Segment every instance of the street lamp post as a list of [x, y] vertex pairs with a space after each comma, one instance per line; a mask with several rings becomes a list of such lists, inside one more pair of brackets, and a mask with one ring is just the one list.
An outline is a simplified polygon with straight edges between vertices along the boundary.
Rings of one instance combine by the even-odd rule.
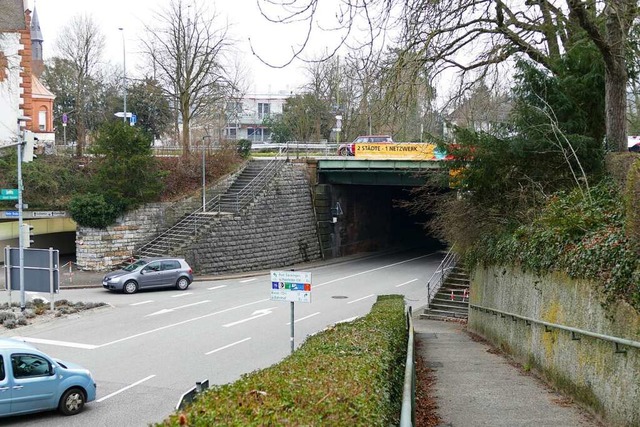
[[124, 28], [119, 26], [119, 30], [122, 32], [123, 54], [123, 105], [123, 121], [126, 125], [127, 117], [127, 91], [126, 68], [126, 49], [124, 33]]
[[206, 179], [205, 146], [205, 138], [210, 142], [210, 135], [206, 135], [202, 137], [202, 211], [206, 213]]

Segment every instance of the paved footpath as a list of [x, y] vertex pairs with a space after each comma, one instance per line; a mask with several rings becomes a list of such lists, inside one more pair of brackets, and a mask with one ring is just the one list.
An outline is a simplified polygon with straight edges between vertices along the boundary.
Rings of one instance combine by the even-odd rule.
[[418, 352], [435, 376], [434, 395], [443, 426], [460, 427], [475, 426], [548, 427], [601, 426], [561, 395], [554, 392], [535, 378], [522, 372], [510, 364], [506, 358], [496, 354], [487, 344], [473, 340], [459, 323], [420, 319], [416, 310], [414, 322]]

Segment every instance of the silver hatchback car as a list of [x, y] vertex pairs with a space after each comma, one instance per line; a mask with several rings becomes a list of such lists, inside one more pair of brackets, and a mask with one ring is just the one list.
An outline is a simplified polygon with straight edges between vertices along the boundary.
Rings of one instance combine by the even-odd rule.
[[141, 289], [147, 289], [161, 287], [173, 286], [180, 290], [186, 290], [193, 280], [193, 273], [191, 268], [183, 258], [142, 258], [127, 266], [122, 269], [111, 272], [105, 275], [102, 282], [104, 288], [113, 291], [122, 291], [128, 294], [132, 294]]

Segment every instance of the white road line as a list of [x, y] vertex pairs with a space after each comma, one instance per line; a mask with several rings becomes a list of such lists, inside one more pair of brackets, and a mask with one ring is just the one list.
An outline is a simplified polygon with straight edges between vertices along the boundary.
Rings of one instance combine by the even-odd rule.
[[218, 285], [220, 286], [216, 286], [208, 288], [206, 289], [210, 290], [214, 290], [226, 287], [228, 285]]
[[194, 294], [191, 292], [183, 292], [185, 293], [176, 294], [178, 295], [173, 295], [172, 298], [178, 298]]
[[130, 306], [136, 306], [150, 303], [155, 302], [152, 300], [146, 300], [148, 301], [144, 301], [130, 304]]
[[41, 344], [57, 346], [76, 348], [83, 349], [87, 349], [91, 350], [96, 348], [99, 346], [88, 344], [84, 344], [71, 342], [52, 340], [36, 338], [25, 337], [15, 336], [14, 339], [20, 340], [37, 344]]
[[335, 279], [319, 284], [313, 286], [314, 289], [323, 286], [340, 281], [365, 274], [396, 266], [423, 258], [428, 257], [435, 254], [427, 254], [421, 256], [398, 262], [384, 266], [361, 272]]
[[[320, 314], [320, 312], [317, 312], [310, 315], [300, 318], [296, 320], [294, 320], [294, 324], [307, 319], [315, 316]], [[291, 322], [289, 322], [285, 324], [290, 326]]]
[[104, 347], [122, 342], [160, 331], [178, 326], [200, 320], [220, 314], [224, 313], [241, 308], [256, 304], [259, 304], [270, 300], [270, 298], [260, 300], [225, 309], [215, 312], [182, 321], [136, 334], [116, 340], [106, 343], [102, 344], [96, 347], [99, 348]]
[[376, 294], [371, 294], [364, 297], [348, 302], [347, 304], [350, 304], [358, 302], [368, 298], [374, 297], [375, 295]]
[[134, 383], [108, 395], [97, 400], [95, 401], [98, 403], [102, 402], [112, 397], [136, 386], [142, 383], [155, 377], [157, 375], [151, 375], [147, 377]]
[[146, 317], [172, 312], [176, 310], [177, 310], [194, 306], [210, 302], [210, 300], [204, 300], [198, 302], [185, 305], [172, 308], [168, 309], [163, 309], [159, 311], [149, 314], [144, 317]]
[[239, 281], [241, 283], [246, 283], [251, 282], [256, 280], [256, 278], [250, 278], [252, 279], [248, 279]]
[[411, 280], [404, 283], [402, 283], [398, 285], [395, 286], [396, 288], [401, 287], [410, 283], [412, 283], [418, 280], [417, 278], [412, 280]]
[[209, 355], [217, 352], [231, 347], [236, 345], [247, 341], [251, 339], [251, 337], [249, 337], [235, 342], [205, 353], [205, 355]]

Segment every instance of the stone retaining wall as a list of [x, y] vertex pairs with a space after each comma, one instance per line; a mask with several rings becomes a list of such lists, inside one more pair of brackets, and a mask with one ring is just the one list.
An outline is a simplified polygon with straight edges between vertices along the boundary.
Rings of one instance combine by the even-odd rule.
[[[640, 426], [640, 348], [622, 347], [625, 353], [617, 353], [614, 343], [583, 336], [576, 340], [571, 333], [533, 323], [529, 325], [524, 321], [471, 309], [469, 319], [469, 329], [477, 333], [512, 355], [527, 369], [535, 370], [553, 384], [602, 416], [610, 426]], [[572, 280], [561, 274], [554, 274], [541, 277], [502, 267], [478, 269], [473, 274], [469, 303], [535, 319], [597, 333], [640, 342], [640, 315], [629, 305], [621, 302], [605, 309], [595, 283]]]
[[[133, 255], [135, 249], [170, 227], [181, 217], [198, 209], [202, 202], [201, 195], [197, 195], [172, 203], [151, 203], [133, 211], [128, 212], [117, 219], [115, 224], [103, 229], [99, 229], [87, 227], [78, 227], [76, 233], [76, 261], [80, 269], [94, 271], [109, 270], [118, 265]], [[241, 170], [225, 176], [214, 185], [207, 188], [207, 198], [227, 190]]]
[[304, 163], [299, 164], [287, 163], [279, 174], [267, 188], [241, 216], [221, 217], [208, 234], [199, 237], [185, 255], [197, 274], [215, 274], [276, 268], [283, 268], [294, 264], [321, 258], [307, 169]]

